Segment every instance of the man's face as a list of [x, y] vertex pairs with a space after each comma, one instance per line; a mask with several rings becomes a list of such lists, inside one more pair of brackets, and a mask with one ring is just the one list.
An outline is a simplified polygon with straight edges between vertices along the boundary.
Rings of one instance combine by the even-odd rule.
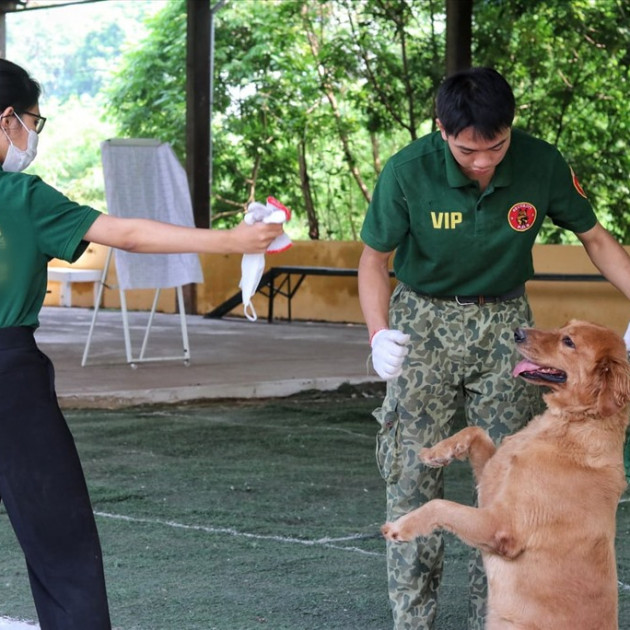
[[444, 140], [448, 143], [451, 153], [465, 175], [471, 179], [487, 183], [492, 177], [496, 167], [503, 159], [510, 145], [511, 131], [509, 127], [499, 133], [493, 138], [489, 140], [482, 137], [471, 127], [467, 127], [456, 136], [447, 135], [439, 120], [438, 125]]

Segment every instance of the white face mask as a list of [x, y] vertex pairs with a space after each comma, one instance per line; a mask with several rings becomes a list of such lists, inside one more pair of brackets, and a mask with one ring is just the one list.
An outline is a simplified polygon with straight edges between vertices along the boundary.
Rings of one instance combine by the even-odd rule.
[[264, 271], [265, 265], [265, 254], [244, 254], [242, 258], [241, 269], [241, 277], [240, 286], [242, 294], [242, 300], [244, 307], [244, 314], [250, 321], [254, 321], [258, 318], [251, 300], [252, 296], [255, 294]]
[[28, 132], [27, 148], [24, 150], [17, 148], [7, 133], [3, 128], [3, 130], [8, 139], [10, 144], [6, 156], [2, 165], [2, 169], [7, 172], [20, 172], [27, 168], [35, 158], [37, 153], [38, 135], [34, 130], [28, 129], [16, 113], [15, 116], [17, 119]]

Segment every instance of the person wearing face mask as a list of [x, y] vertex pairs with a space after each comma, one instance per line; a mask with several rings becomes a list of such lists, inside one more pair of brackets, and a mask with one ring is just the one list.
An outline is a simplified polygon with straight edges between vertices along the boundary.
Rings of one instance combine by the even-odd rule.
[[111, 217], [85, 205], [75, 203], [36, 176], [21, 173], [36, 157], [38, 138], [46, 122], [39, 109], [40, 86], [22, 67], [0, 58], [0, 373], [0, 495], [25, 557], [41, 630], [111, 630], [99, 538], [82, 470], [73, 440], [56, 399], [53, 364], [37, 347], [34, 336], [47, 287], [47, 262], [55, 257], [73, 263], [91, 242], [139, 253], [264, 253], [270, 242], [282, 233], [282, 225], [260, 223], [253, 225], [242, 224], [230, 230], [195, 229], [148, 220]]
[[[394, 520], [432, 499], [443, 497], [443, 470], [423, 466], [417, 455], [421, 448], [432, 446], [449, 435], [462, 396], [467, 424], [483, 427], [497, 443], [523, 426], [540, 407], [539, 395], [533, 386], [511, 376], [518, 359], [513, 338], [514, 328], [534, 325], [524, 285], [533, 275], [532, 247], [545, 217], [576, 234], [593, 263], [614, 286], [630, 299], [630, 257], [599, 222], [575, 174], [555, 147], [512, 126], [516, 101], [507, 80], [492, 68], [476, 67], [448, 76], [439, 88], [436, 100], [437, 130], [409, 144], [389, 159], [379, 178], [361, 232], [364, 247], [359, 265], [359, 298], [370, 336], [373, 367], [388, 384], [382, 406], [373, 412], [378, 423], [377, 462], [386, 484], [387, 520]], [[388, 585], [395, 630], [433, 629], [443, 561], [443, 538], [440, 534], [406, 543], [387, 542]], [[470, 564], [468, 629], [484, 629], [486, 586], [480, 554], [474, 554]], [[393, 254], [397, 284], [392, 293], [387, 265]]]
[[13, 142], [9, 133], [11, 129], [9, 122], [1, 127], [9, 143], [9, 145], [2, 166], [3, 171], [8, 172], [20, 172], [27, 168], [35, 158], [37, 153], [38, 139], [38, 135], [43, 129], [46, 119], [33, 112], [24, 111], [22, 115], [31, 116], [35, 119], [36, 129], [30, 129], [26, 126], [18, 114], [14, 112], [5, 113], [2, 118], [10, 119], [11, 117], [15, 118], [27, 133], [27, 141], [25, 149], [21, 149]]

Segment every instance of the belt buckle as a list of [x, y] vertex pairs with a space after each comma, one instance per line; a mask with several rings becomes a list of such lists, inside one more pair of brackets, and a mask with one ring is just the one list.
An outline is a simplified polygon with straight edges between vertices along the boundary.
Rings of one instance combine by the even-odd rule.
[[483, 300], [478, 298], [472, 299], [474, 300], [462, 301], [460, 300], [460, 296], [455, 296], [455, 300], [458, 305], [463, 306], [474, 305], [483, 303]]

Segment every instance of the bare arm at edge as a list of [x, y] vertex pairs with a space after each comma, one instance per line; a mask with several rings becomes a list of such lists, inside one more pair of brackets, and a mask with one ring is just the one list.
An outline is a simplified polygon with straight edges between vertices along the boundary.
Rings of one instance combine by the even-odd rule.
[[389, 328], [389, 300], [391, 296], [391, 284], [388, 265], [392, 252], [383, 253], [365, 245], [360, 260], [358, 270], [358, 283], [360, 303], [370, 338], [378, 329]]
[[576, 235], [582, 243], [591, 261], [606, 278], [612, 284], [630, 300], [630, 258], [624, 249], [601, 224], [597, 223], [591, 230]]

